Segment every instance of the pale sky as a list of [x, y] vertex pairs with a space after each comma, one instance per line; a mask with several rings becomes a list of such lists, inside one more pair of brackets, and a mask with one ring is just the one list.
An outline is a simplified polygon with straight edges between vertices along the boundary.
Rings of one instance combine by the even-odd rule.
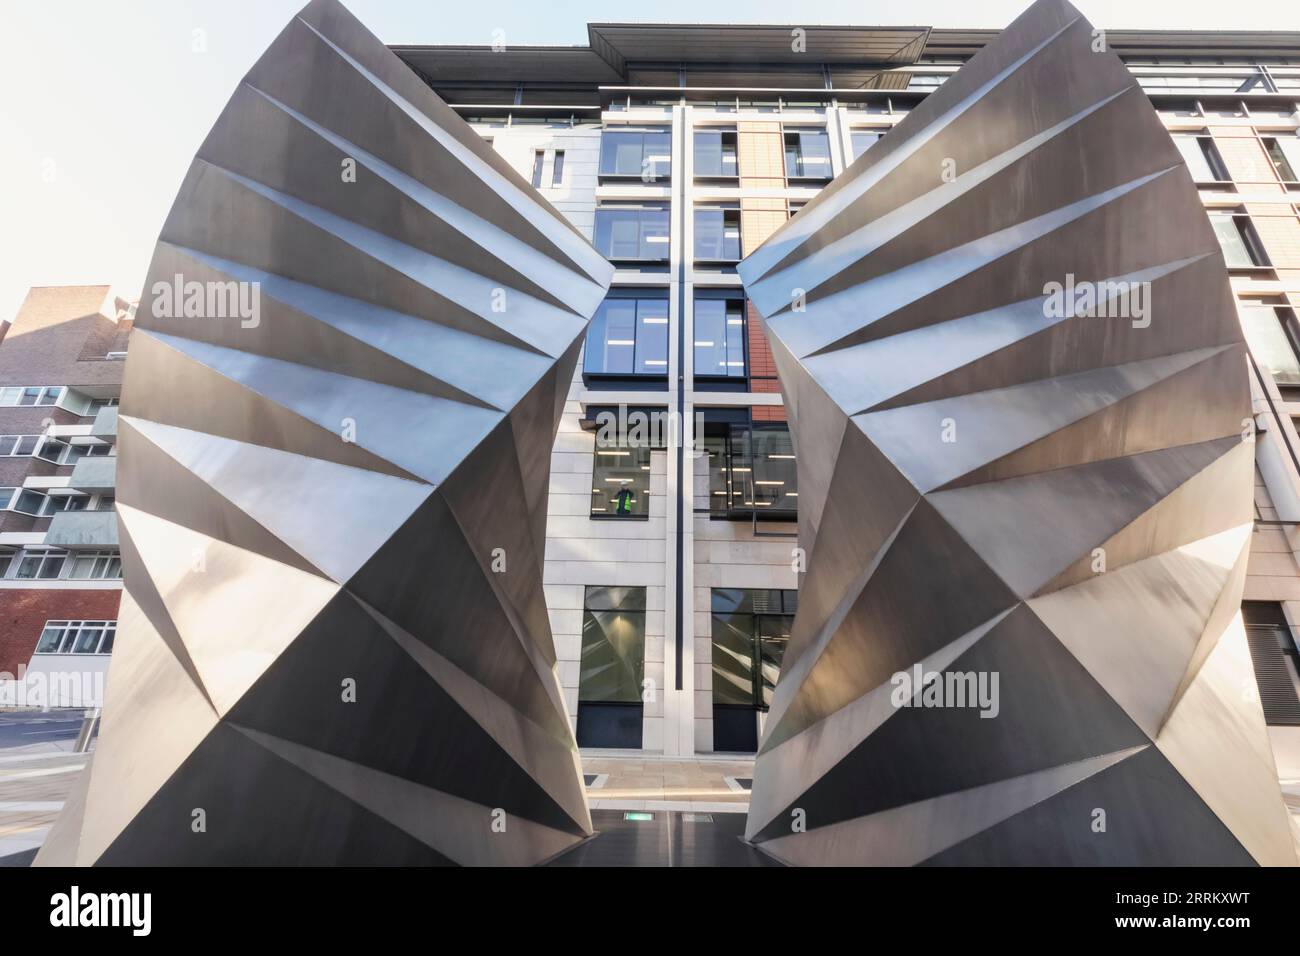
[[[0, 320], [12, 319], [29, 285], [111, 284], [137, 296], [161, 225], [195, 151], [243, 75], [305, 0], [0, 0], [0, 273]], [[998, 28], [1013, 20], [1030, 0], [728, 0], [654, 0], [474, 0], [468, 3], [427, 0], [343, 0], [383, 42], [491, 44], [494, 30], [503, 29], [507, 45], [585, 44], [588, 21], [740, 22], [921, 25]], [[1300, 0], [1074, 0], [1096, 27], [1112, 28], [1300, 30]], [[202, 31], [204, 50], [195, 51], [195, 31]]]

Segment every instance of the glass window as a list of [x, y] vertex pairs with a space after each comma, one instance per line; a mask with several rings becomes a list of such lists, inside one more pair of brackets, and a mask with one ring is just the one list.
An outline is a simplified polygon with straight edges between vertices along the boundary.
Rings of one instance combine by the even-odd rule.
[[641, 587], [587, 587], [585, 594], [579, 689], [579, 701], [595, 702], [641, 703], [644, 674], [644, 657], [646, 602], [646, 589]]
[[603, 518], [646, 518], [649, 513], [649, 498], [651, 451], [649, 445], [606, 447], [598, 444], [594, 450], [591, 501], [591, 515]]
[[671, 137], [669, 132], [662, 130], [641, 130], [607, 129], [602, 133], [599, 171], [601, 176], [635, 177], [650, 182], [670, 177], [671, 169]]
[[41, 444], [35, 456], [54, 463], [66, 462], [70, 446], [68, 442], [48, 436]]
[[103, 637], [105, 622], [88, 622], [80, 627], [73, 648], [73, 653], [85, 654], [97, 652], [99, 644]]
[[63, 455], [63, 462], [66, 464], [73, 464], [80, 460], [81, 458], [91, 456], [91, 449], [95, 446], [90, 446], [82, 444], [69, 444]]
[[641, 375], [666, 375], [668, 362], [668, 300], [656, 299], [637, 299], [637, 311], [636, 358], [635, 373]]
[[936, 89], [944, 83], [949, 76], [946, 74], [940, 74], [930, 75], [916, 74], [910, 77], [907, 88], [909, 90], [920, 90], [931, 91]]
[[36, 653], [58, 653], [68, 629], [68, 622], [62, 621], [48, 621], [44, 627], [36, 649]]
[[1211, 215], [1210, 220], [1222, 249], [1227, 268], [1248, 268], [1267, 266], [1267, 261], [1263, 255], [1262, 250], [1247, 217], [1231, 215]]
[[644, 205], [610, 205], [598, 207], [595, 212], [594, 245], [601, 254], [613, 260], [666, 261], [669, 257], [669, 211], [667, 206], [662, 204]]
[[741, 706], [765, 710], [770, 707], [797, 607], [797, 590], [713, 589], [711, 597], [712, 613], [712, 642], [713, 698], [715, 704]]
[[57, 551], [29, 551], [24, 553], [14, 577], [21, 579], [29, 579], [46, 580], [59, 578], [61, 573], [64, 562], [67, 557], [67, 552]]
[[33, 516], [41, 516], [48, 505], [48, 499], [45, 494], [28, 489], [23, 489], [12, 506], [12, 510]]
[[47, 505], [42, 513], [48, 515], [66, 511], [82, 511], [86, 510], [90, 497], [83, 495], [49, 495]]
[[117, 621], [47, 621], [37, 644], [36, 653], [45, 654], [67, 654], [71, 653], [86, 654], [106, 654], [111, 652], [115, 636]]
[[1285, 158], [1292, 173], [1291, 181], [1295, 181], [1300, 172], [1300, 135], [1278, 136], [1275, 141], [1282, 154]]
[[56, 405], [65, 390], [60, 386], [12, 386], [0, 389], [0, 406], [15, 406]]
[[8, 435], [10, 436], [0, 436], [0, 456], [31, 456], [36, 450], [41, 440], [39, 436]]
[[565, 150], [556, 150], [554, 154], [552, 186], [562, 186], [565, 155]]
[[854, 159], [860, 156], [880, 139], [883, 134], [877, 130], [856, 129], [851, 131], [851, 141]]
[[591, 374], [652, 375], [662, 376], [667, 374], [668, 344], [668, 299], [661, 296], [641, 298], [610, 296], [598, 308], [588, 332], [584, 356], [584, 372]]
[[805, 130], [795, 131], [787, 130], [784, 135], [787, 178], [809, 178], [826, 180], [831, 178], [832, 172], [828, 137], [824, 130]]
[[540, 188], [542, 185], [542, 181], [544, 161], [545, 154], [543, 150], [535, 150], [534, 161], [532, 172], [531, 183], [534, 188]]
[[789, 521], [796, 516], [798, 496], [796, 461], [789, 429], [785, 422], [723, 425], [722, 430], [706, 436], [705, 447], [709, 455], [711, 517], [725, 519], [747, 519], [752, 516]]
[[588, 372], [619, 374], [631, 374], [634, 366], [635, 351], [636, 311], [637, 300], [629, 298], [609, 298], [604, 301], [593, 318], [586, 343], [585, 368]]
[[1269, 370], [1279, 386], [1300, 386], [1300, 360], [1297, 353], [1300, 348], [1300, 327], [1291, 309], [1268, 306], [1241, 307], [1240, 312], [1243, 329], [1252, 353], [1258, 363]]
[[697, 130], [694, 135], [694, 174], [699, 177], [734, 177], [738, 176], [737, 155], [737, 138], [734, 130], [709, 130]]
[[0, 487], [0, 510], [7, 510], [18, 493], [18, 488], [14, 487]]
[[[1286, 182], [1297, 182], [1296, 169], [1300, 167], [1293, 159], [1283, 145], [1283, 141], [1276, 138], [1265, 138], [1262, 142], [1280, 179]], [[1288, 144], [1295, 155], [1300, 159], [1300, 141], [1293, 139]]]
[[741, 257], [740, 222], [740, 209], [713, 207], [697, 207], [694, 212], [694, 257], [699, 260], [724, 261], [739, 261]]
[[734, 299], [696, 298], [694, 305], [694, 370], [695, 376], [745, 378], [745, 325], [743, 300]]
[[1226, 181], [1228, 177], [1221, 159], [1210, 138], [1198, 136], [1173, 136], [1174, 141], [1195, 183]]
[[80, 580], [98, 580], [117, 579], [121, 577], [120, 555], [116, 552], [104, 551], [74, 553], [66, 578]]

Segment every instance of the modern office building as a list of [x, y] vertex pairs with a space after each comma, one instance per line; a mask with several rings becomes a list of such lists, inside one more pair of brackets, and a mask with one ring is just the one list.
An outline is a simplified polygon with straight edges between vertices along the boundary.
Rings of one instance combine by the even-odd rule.
[[[994, 36], [994, 31], [866, 26], [590, 24], [585, 47], [395, 46], [394, 51], [616, 265], [614, 284], [591, 325], [553, 452], [544, 579], [565, 702], [583, 748], [622, 748], [669, 755], [755, 750], [798, 601], [798, 496], [794, 452], [771, 353], [734, 267]], [[1252, 354], [1257, 439], [1257, 515], [1244, 611], [1261, 694], [1282, 777], [1300, 780], [1300, 711], [1295, 624], [1300, 622], [1300, 439], [1291, 416], [1300, 416], [1300, 116], [1300, 33], [1112, 31], [1104, 37], [1140, 80], [1191, 169], [1227, 259]], [[78, 644], [115, 612], [87, 595], [115, 596], [111, 517], [93, 509], [111, 503], [111, 433], [115, 390], [113, 354], [129, 326], [97, 311], [102, 290], [35, 290], [0, 349], [1, 414], [32, 417], [2, 424], [31, 447], [0, 483], [12, 494], [0, 524], [2, 671]], [[115, 337], [58, 335], [38, 365], [21, 350], [57, 319], [70, 326], [113, 328]], [[29, 391], [56, 409], [46, 426], [39, 410], [22, 408]]]
[[[592, 323], [553, 455], [544, 580], [567, 706], [582, 746], [631, 748], [665, 755], [754, 750], [798, 600], [797, 490], [791, 442], [773, 361], [756, 312], [746, 300], [734, 267], [993, 37], [995, 31], [860, 26], [589, 24], [586, 47], [395, 46], [395, 51], [618, 266], [611, 292]], [[1225, 254], [1251, 351], [1257, 430], [1257, 515], [1244, 611], [1262, 699], [1283, 779], [1300, 778], [1300, 720], [1295, 623], [1300, 623], [1300, 440], [1291, 416], [1300, 414], [1300, 178], [1300, 33], [1112, 31], [1103, 38], [1137, 76], [1186, 160]], [[631, 424], [667, 415], [684, 431], [686, 453], [662, 432], [649, 442], [603, 426], [621, 413]]]
[[[33, 287], [0, 341], [0, 675], [45, 675], [44, 681], [28, 680], [28, 687], [45, 687], [49, 704], [57, 706], [97, 706], [114, 638], [121, 588], [121, 570], [114, 508], [116, 412], [133, 306], [106, 286]], [[0, 702], [23, 703], [25, 698], [0, 688]]]

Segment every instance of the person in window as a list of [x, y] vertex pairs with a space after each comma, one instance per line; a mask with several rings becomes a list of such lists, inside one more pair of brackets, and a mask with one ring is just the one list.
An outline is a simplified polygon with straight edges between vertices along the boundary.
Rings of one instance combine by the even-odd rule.
[[623, 487], [617, 492], [616, 503], [616, 514], [620, 516], [632, 515], [632, 505], [634, 501], [634, 493], [631, 488]]

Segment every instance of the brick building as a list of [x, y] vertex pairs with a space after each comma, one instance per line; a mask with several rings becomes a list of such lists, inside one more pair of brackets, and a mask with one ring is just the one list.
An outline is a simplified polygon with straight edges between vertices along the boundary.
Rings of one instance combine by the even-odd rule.
[[[115, 631], [121, 584], [116, 518], [114, 511], [116, 410], [133, 307], [104, 286], [34, 287], [0, 340], [0, 674], [47, 673], [98, 675], [105, 671]], [[97, 704], [96, 697], [51, 700], [51, 704]]]

